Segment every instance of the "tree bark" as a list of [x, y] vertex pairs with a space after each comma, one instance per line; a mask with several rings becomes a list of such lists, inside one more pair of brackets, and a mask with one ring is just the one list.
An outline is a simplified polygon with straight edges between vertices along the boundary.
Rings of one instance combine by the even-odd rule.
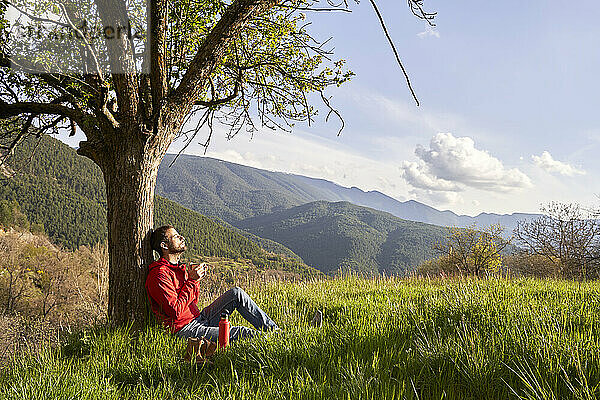
[[162, 154], [149, 147], [143, 135], [137, 132], [119, 135], [123, 140], [107, 147], [103, 153], [103, 160], [99, 163], [103, 172], [106, 188], [109, 258], [109, 292], [108, 311], [110, 322], [116, 325], [133, 324], [136, 329], [144, 326], [147, 321], [147, 305], [145, 283], [148, 265], [154, 260], [148, 237], [153, 230], [154, 194], [158, 167], [162, 158]]

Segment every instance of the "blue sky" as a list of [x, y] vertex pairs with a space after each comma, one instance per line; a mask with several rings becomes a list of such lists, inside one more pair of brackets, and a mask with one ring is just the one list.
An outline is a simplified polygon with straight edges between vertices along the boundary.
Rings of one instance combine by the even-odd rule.
[[[258, 132], [251, 138], [243, 133], [227, 142], [222, 133], [214, 138], [206, 155], [257, 167], [324, 178], [343, 185], [381, 191], [400, 200], [415, 199], [438, 208], [473, 215], [482, 212], [536, 212], [540, 204], [552, 201], [578, 202], [586, 206], [597, 206], [599, 192], [596, 183], [600, 170], [600, 114], [597, 110], [600, 81], [595, 75], [600, 69], [600, 28], [591, 19], [600, 12], [600, 3], [582, 0], [570, 8], [558, 1], [504, 2], [462, 1], [447, 2], [426, 0], [425, 9], [438, 12], [434, 29], [412, 15], [403, 1], [380, 2], [380, 7], [421, 103], [416, 108], [369, 2], [351, 5], [352, 13], [309, 13], [315, 36], [324, 39], [332, 36], [337, 58], [343, 58], [357, 75], [349, 84], [329, 91], [334, 105], [344, 116], [346, 127], [341, 136], [336, 136], [339, 121], [319, 122], [311, 127], [297, 125], [293, 133]], [[185, 153], [202, 154], [203, 148], [192, 144]], [[170, 152], [178, 151], [182, 143], [175, 142]]]

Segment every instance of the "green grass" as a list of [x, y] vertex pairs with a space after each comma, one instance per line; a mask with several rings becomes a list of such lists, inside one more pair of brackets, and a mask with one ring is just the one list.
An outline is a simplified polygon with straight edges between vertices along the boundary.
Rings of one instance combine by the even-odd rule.
[[[394, 279], [364, 280], [351, 277], [337, 280], [290, 284], [261, 284], [245, 289], [284, 329], [284, 334], [268, 334], [256, 339], [236, 343], [214, 357], [212, 366], [190, 365], [180, 361], [186, 343], [153, 327], [135, 337], [126, 330], [99, 328], [74, 335], [61, 348], [17, 357], [0, 372], [0, 399], [244, 399], [337, 398], [360, 399], [499, 399], [512, 398], [535, 399], [592, 399], [600, 396], [600, 283], [578, 283], [550, 280], [408, 280]], [[316, 308], [324, 310], [325, 320], [322, 329], [309, 327], [308, 322]], [[240, 323], [237, 315], [232, 322]]]

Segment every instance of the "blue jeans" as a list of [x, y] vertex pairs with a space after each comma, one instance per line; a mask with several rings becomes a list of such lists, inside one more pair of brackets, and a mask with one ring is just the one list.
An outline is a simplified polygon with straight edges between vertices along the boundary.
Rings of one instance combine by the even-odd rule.
[[239, 326], [234, 326], [230, 328], [230, 341], [234, 341], [240, 338], [250, 338], [259, 334], [259, 331], [265, 331], [278, 329], [276, 324], [250, 297], [244, 290], [238, 287], [234, 287], [226, 292], [218, 298], [211, 304], [204, 308], [199, 316], [190, 322], [177, 332], [176, 335], [183, 338], [194, 337], [204, 337], [214, 342], [218, 342], [219, 323], [221, 314], [226, 311], [229, 315], [236, 309], [256, 330], [250, 328]]

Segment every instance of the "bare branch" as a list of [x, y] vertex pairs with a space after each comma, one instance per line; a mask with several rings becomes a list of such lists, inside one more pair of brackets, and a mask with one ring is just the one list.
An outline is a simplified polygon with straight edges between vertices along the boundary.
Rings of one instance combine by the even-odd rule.
[[204, 153], [205, 155], [211, 140], [213, 131], [212, 118], [212, 114], [213, 112], [210, 108], [206, 110], [193, 130], [184, 132], [183, 135], [187, 135], [187, 133], [191, 133], [191, 137], [187, 138], [187, 142], [174, 158], [172, 162], [169, 165], [170, 168], [176, 161], [179, 157], [187, 148], [205, 124], [209, 125], [209, 134], [207, 139], [203, 146], [205, 148]]
[[[419, 101], [412, 87], [409, 77], [405, 68], [401, 61], [398, 53], [396, 49], [395, 45], [388, 32], [385, 23], [381, 14], [374, 0], [369, 0], [380, 22], [382, 29], [395, 56], [397, 62], [401, 69], [413, 98], [418, 106], [420, 105]], [[409, 0], [409, 4], [411, 4], [411, 0]]]
[[[196, 100], [195, 105], [207, 107], [212, 107], [228, 103], [233, 100], [238, 96], [241, 77], [241, 73], [239, 78], [237, 79], [234, 88], [233, 92], [228, 96], [224, 98], [220, 99], [213, 99], [208, 101]], [[214, 97], [214, 87], [211, 91]], [[212, 87], [212, 80], [211, 85]]]
[[438, 13], [434, 12], [432, 13], [424, 11], [423, 6], [423, 0], [407, 0], [410, 9], [413, 14], [420, 19], [424, 20], [431, 26], [436, 26], [432, 21]]
[[278, 5], [278, 7], [286, 9], [290, 9], [294, 11], [301, 11], [322, 12], [337, 12], [352, 13], [352, 10], [351, 10], [347, 8], [338, 8], [334, 7], [330, 8], [322, 8], [302, 7], [292, 6], [282, 5]]
[[320, 93], [322, 100], [326, 105], [329, 109], [329, 111], [326, 117], [326, 122], [328, 121], [329, 117], [332, 113], [336, 114], [339, 119], [341, 123], [341, 126], [337, 134], [337, 136], [341, 136], [340, 135], [343, 130], [345, 126], [345, 122], [338, 110], [334, 109], [330, 104], [329, 99], [325, 97], [322, 91]]
[[60, 6], [66, 19], [68, 22], [68, 26], [76, 32], [83, 40], [86, 47], [92, 56], [93, 58], [95, 68], [100, 80], [102, 81], [104, 80], [100, 65], [98, 61], [97, 56], [95, 51], [90, 44], [86, 37], [73, 23], [71, 19], [68, 15], [67, 11], [63, 4], [60, 4]]
[[59, 116], [67, 117], [79, 122], [83, 122], [85, 115], [81, 112], [72, 108], [57, 104], [47, 103], [25, 102], [10, 104], [4, 102], [0, 100], [0, 119], [10, 118], [24, 114], [40, 114], [61, 115]]
[[24, 15], [33, 21], [40, 22], [50, 23], [63, 27], [70, 27], [70, 25], [61, 22], [56, 20], [53, 20], [36, 16], [22, 9], [16, 5], [12, 2], [8, 1], [4, 1], [5, 3], [9, 5], [20, 13]]
[[543, 257], [553, 264], [560, 273], [566, 276], [577, 277], [581, 279], [586, 279], [600, 276], [600, 266], [597, 262], [600, 256], [600, 223], [592, 213], [582, 211], [577, 204], [566, 204], [553, 202], [542, 208], [543, 215], [531, 221], [519, 221], [514, 234], [521, 245], [525, 247], [525, 251], [529, 254]]

